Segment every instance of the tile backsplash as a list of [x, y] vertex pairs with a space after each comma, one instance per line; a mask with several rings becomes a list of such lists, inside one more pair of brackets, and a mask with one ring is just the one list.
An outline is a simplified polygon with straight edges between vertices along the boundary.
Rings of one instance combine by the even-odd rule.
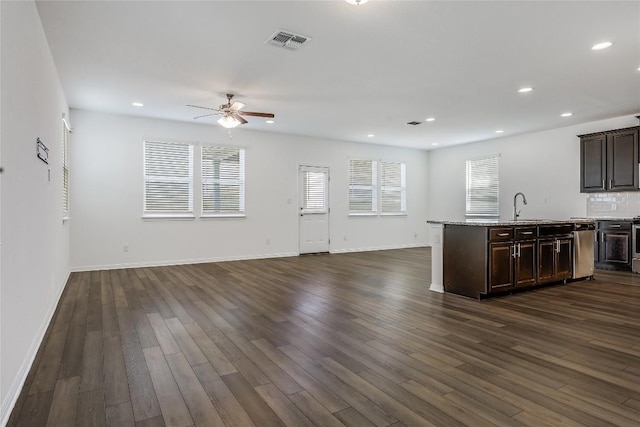
[[619, 193], [590, 193], [587, 199], [587, 217], [608, 217], [631, 218], [640, 215], [640, 192], [621, 192]]

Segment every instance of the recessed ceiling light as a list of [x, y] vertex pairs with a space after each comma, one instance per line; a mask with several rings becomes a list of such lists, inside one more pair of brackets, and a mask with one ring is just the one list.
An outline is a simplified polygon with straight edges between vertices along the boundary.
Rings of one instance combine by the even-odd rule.
[[600, 50], [605, 49], [612, 46], [613, 44], [612, 42], [608, 41], [604, 42], [598, 43], [592, 46], [592, 50]]
[[368, 138], [372, 138], [376, 136], [373, 134], [368, 134], [367, 136]]
[[569, 117], [573, 115], [573, 113], [569, 112], [564, 112], [566, 113], [563, 113], [562, 112], [561, 117]]
[[437, 146], [440, 144], [436, 142], [435, 142], [431, 144], [433, 145], [431, 146]]
[[144, 105], [143, 103], [137, 102], [132, 102], [132, 104], [131, 105], [135, 107], [143, 107]]
[[349, 4], [358, 6], [364, 4], [368, 2], [368, 0], [344, 0]]
[[273, 124], [276, 122], [273, 120], [266, 120], [265, 123], [269, 124]]
[[431, 122], [435, 121], [435, 118], [431, 117], [428, 118], [424, 120], [427, 122]]
[[504, 130], [500, 129], [499, 129], [494, 132], [500, 134], [504, 132]]
[[640, 67], [639, 66], [637, 70], [640, 71]]
[[532, 91], [534, 89], [531, 87], [524, 87], [520, 89], [517, 91], [520, 93], [527, 93]]

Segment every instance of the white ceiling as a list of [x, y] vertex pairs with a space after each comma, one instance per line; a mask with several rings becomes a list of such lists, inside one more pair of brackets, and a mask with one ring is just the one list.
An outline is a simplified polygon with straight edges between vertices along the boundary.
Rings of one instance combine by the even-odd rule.
[[[186, 107], [185, 103], [216, 107], [225, 101], [224, 93], [234, 93], [248, 111], [275, 112], [277, 122], [271, 126], [255, 116], [235, 132], [251, 129], [428, 149], [438, 147], [530, 132], [640, 112], [640, 1], [372, 1], [357, 8], [342, 1], [235, 1], [68, 1], [39, 1], [38, 8], [70, 107], [105, 112], [187, 121], [204, 111]], [[308, 36], [313, 39], [295, 52], [264, 44], [279, 28]], [[608, 49], [593, 52], [590, 46], [608, 39], [615, 44]], [[524, 95], [516, 92], [522, 86], [533, 86], [535, 91]], [[133, 100], [145, 103], [143, 109], [130, 106]], [[218, 127], [214, 117], [199, 120]], [[424, 123], [415, 127], [405, 124], [413, 119]], [[574, 117], [560, 118], [564, 111], [574, 112]], [[437, 119], [433, 122], [424, 122], [430, 115]]]

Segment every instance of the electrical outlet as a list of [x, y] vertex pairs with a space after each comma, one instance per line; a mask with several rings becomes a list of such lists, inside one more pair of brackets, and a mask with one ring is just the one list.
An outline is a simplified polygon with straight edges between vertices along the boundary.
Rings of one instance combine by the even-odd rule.
[[270, 245], [270, 239], [266, 239], [266, 245]]
[[416, 232], [414, 232], [414, 238], [417, 238], [418, 237], [418, 233]]
[[343, 237], [344, 242], [345, 241], [347, 241], [347, 237], [345, 234]]
[[129, 252], [129, 244], [125, 244], [123, 247], [123, 252]]

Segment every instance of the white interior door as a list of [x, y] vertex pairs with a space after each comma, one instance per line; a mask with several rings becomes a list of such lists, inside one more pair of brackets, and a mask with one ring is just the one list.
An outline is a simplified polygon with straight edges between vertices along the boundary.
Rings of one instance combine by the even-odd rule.
[[299, 254], [329, 252], [329, 199], [328, 195], [329, 181], [329, 169], [325, 167], [305, 166], [300, 166], [299, 171], [299, 183], [300, 187], [299, 192], [300, 208], [299, 215]]

